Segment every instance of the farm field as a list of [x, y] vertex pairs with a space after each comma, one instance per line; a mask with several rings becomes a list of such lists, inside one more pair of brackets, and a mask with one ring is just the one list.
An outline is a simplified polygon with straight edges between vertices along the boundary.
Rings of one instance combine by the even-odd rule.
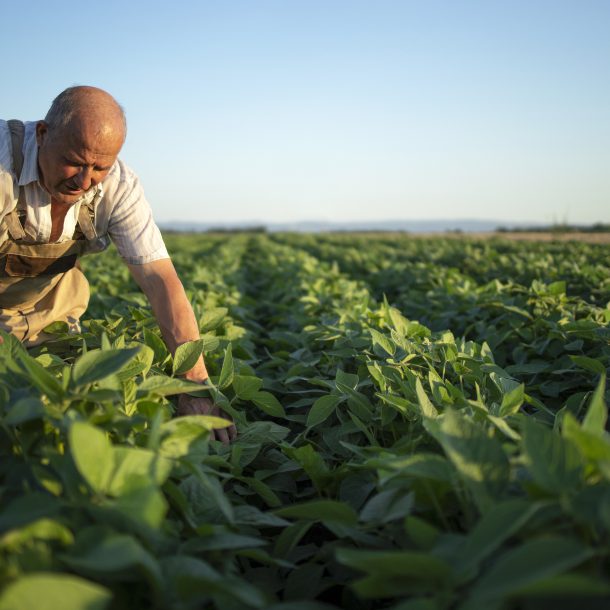
[[[168, 234], [166, 242], [198, 316], [202, 338], [169, 355], [144, 299], [114, 251], [82, 260], [93, 292], [81, 335], [68, 335], [61, 323], [50, 328], [55, 340], [28, 351], [6, 334], [0, 354], [0, 610], [167, 610], [232, 609], [321, 610], [336, 608], [410, 610], [491, 610], [607, 608], [610, 601], [610, 437], [607, 431], [606, 375], [610, 361], [610, 246], [606, 244], [485, 239], [411, 238], [407, 235]], [[209, 428], [225, 424], [214, 417], [171, 418], [174, 396], [184, 390], [212, 396], [238, 424], [239, 438], [229, 446], [207, 439]], [[203, 389], [179, 378], [202, 350], [213, 382]]]

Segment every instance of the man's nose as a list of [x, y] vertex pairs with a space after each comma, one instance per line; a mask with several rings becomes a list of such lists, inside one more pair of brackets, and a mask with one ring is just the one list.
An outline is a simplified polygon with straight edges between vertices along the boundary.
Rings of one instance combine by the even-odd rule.
[[75, 181], [79, 187], [81, 189], [85, 191], [94, 185], [93, 180], [93, 173], [92, 168], [88, 167], [82, 167], [79, 173], [75, 177]]

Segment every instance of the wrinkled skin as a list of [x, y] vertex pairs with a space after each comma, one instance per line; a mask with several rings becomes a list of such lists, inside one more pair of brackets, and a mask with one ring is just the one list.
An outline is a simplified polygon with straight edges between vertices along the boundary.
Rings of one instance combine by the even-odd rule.
[[80, 107], [66, 126], [52, 126], [43, 121], [38, 122], [36, 128], [36, 136], [38, 147], [38, 163], [40, 183], [51, 196], [53, 203], [71, 207], [85, 192], [99, 184], [106, 176], [115, 162], [125, 139], [125, 129], [121, 112], [113, 98], [103, 91], [93, 88], [82, 88]]

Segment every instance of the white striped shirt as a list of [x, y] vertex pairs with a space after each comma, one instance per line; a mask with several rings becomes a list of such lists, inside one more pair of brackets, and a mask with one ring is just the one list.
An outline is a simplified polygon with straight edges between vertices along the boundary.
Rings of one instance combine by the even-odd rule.
[[[64, 221], [63, 232], [58, 241], [71, 239], [75, 229], [81, 203], [91, 201], [98, 191], [102, 196], [96, 205], [95, 227], [99, 236], [108, 235], [115, 244], [121, 257], [129, 264], [142, 264], [169, 257], [160, 232], [153, 218], [151, 209], [146, 199], [137, 175], [118, 158], [102, 182], [88, 191], [69, 209]], [[24, 227], [28, 241], [35, 243], [49, 243], [52, 228], [50, 195], [44, 190], [39, 181], [38, 164], [38, 149], [35, 132], [36, 122], [26, 122], [23, 150], [24, 163], [17, 185], [13, 178], [11, 140], [7, 122], [0, 119], [0, 228], [0, 244], [6, 240], [7, 232], [3, 225], [4, 216], [16, 207], [20, 186], [24, 186], [27, 213]]]

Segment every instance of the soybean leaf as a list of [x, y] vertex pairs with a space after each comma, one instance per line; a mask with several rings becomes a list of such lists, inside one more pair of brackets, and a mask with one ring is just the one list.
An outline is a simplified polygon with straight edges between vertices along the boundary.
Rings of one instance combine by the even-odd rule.
[[0, 532], [9, 529], [18, 527], [37, 520], [44, 517], [51, 517], [59, 513], [61, 506], [60, 502], [54, 497], [48, 494], [37, 492], [33, 492], [26, 495], [20, 496], [15, 499], [2, 509], [0, 513]]
[[468, 535], [461, 553], [460, 572], [467, 575], [471, 569], [476, 567], [526, 524], [543, 505], [539, 503], [532, 503], [525, 500], [515, 499], [496, 504], [493, 508], [486, 513]]
[[604, 401], [604, 397], [606, 381], [605, 373], [600, 379], [592, 398], [588, 409], [584, 419], [582, 427], [584, 431], [601, 436], [605, 433], [605, 428], [608, 415], [607, 408]]
[[19, 354], [19, 361], [21, 365], [26, 371], [31, 382], [40, 392], [49, 397], [52, 401], [57, 402], [61, 401], [64, 394], [64, 390], [60, 382], [34, 359], [24, 352]]
[[313, 427], [323, 422], [334, 412], [336, 407], [341, 400], [341, 397], [330, 393], [329, 395], [323, 396], [317, 399], [313, 404], [308, 414], [306, 423], [307, 427]]
[[448, 410], [445, 414], [439, 427], [432, 431], [453, 463], [461, 477], [473, 493], [475, 500], [481, 511], [486, 511], [493, 499], [499, 499], [505, 493], [509, 477], [509, 462], [500, 442], [487, 434], [485, 428], [477, 424], [469, 418], [452, 410]]
[[570, 355], [570, 359], [578, 366], [584, 369], [597, 374], [605, 375], [607, 369], [601, 361], [597, 359], [584, 356]]
[[489, 571], [478, 580], [472, 592], [472, 599], [480, 602], [493, 599], [504, 599], [507, 595], [524, 587], [532, 585], [539, 581], [562, 573], [590, 559], [594, 554], [592, 550], [576, 540], [564, 538], [546, 538], [527, 541], [520, 546], [507, 552], [493, 564]]
[[209, 391], [206, 386], [176, 378], [168, 377], [161, 375], [150, 375], [138, 385], [136, 397], [141, 398], [151, 394], [162, 396], [173, 395], [183, 393], [188, 393], [192, 395], [207, 395]]
[[336, 523], [352, 526], [356, 525], [358, 517], [354, 510], [347, 503], [331, 500], [315, 500], [310, 502], [299, 504], [276, 510], [274, 514], [286, 518], [310, 521], [316, 521]]
[[234, 373], [234, 366], [232, 354], [232, 345], [229, 343], [226, 349], [224, 358], [219, 378], [217, 383], [217, 387], [222, 390], [231, 385], [233, 379]]
[[445, 561], [431, 554], [417, 551], [369, 551], [341, 548], [336, 551], [337, 560], [342, 564], [370, 574], [388, 577], [399, 576], [406, 578], [416, 578], [426, 580], [443, 581], [451, 572], [451, 568]]
[[187, 342], [178, 346], [173, 357], [172, 370], [172, 375], [182, 375], [193, 368], [201, 355], [203, 350], [203, 342], [202, 338], [197, 340]]
[[233, 388], [236, 394], [240, 399], [247, 400], [252, 400], [259, 391], [263, 383], [262, 379], [254, 376], [234, 375], [233, 380]]
[[133, 567], [141, 570], [156, 590], [162, 586], [163, 578], [157, 560], [133, 537], [121, 534], [112, 534], [103, 538], [96, 544], [87, 548], [83, 553], [66, 555], [62, 556], [62, 560], [77, 572], [89, 575], [102, 576], [112, 574], [121, 575], [133, 580], [136, 576], [132, 571]]
[[505, 417], [517, 413], [524, 401], [525, 395], [525, 388], [524, 384], [521, 384], [503, 395], [502, 401], [500, 406], [499, 415], [501, 417]]
[[93, 350], [81, 356], [76, 360], [72, 369], [72, 384], [75, 388], [81, 386], [105, 379], [111, 375], [120, 371], [138, 352], [140, 348], [129, 348], [127, 349]]
[[21, 576], [15, 581], [6, 586], [0, 597], [0, 610], [11, 610], [35, 608], [39, 610], [102, 610], [107, 608], [112, 598], [110, 591], [102, 586], [72, 575], [57, 573], [38, 572]]
[[105, 432], [88, 423], [82, 422], [74, 422], [70, 428], [68, 436], [71, 452], [76, 466], [80, 473], [94, 491], [104, 493], [107, 489], [114, 466], [113, 459], [113, 448]]
[[522, 441], [523, 454], [529, 470], [534, 479], [542, 488], [559, 495], [574, 490], [581, 486], [582, 472], [582, 463], [578, 451], [569, 439], [561, 437], [558, 433], [525, 417]]
[[285, 418], [285, 412], [279, 401], [271, 393], [264, 391], [259, 391], [254, 394], [252, 398], [252, 402], [267, 414], [276, 417]]
[[416, 380], [416, 392], [420, 408], [424, 417], [433, 419], [438, 417], [438, 412], [436, 408], [432, 403], [428, 397], [424, 390], [421, 382], [418, 377]]

